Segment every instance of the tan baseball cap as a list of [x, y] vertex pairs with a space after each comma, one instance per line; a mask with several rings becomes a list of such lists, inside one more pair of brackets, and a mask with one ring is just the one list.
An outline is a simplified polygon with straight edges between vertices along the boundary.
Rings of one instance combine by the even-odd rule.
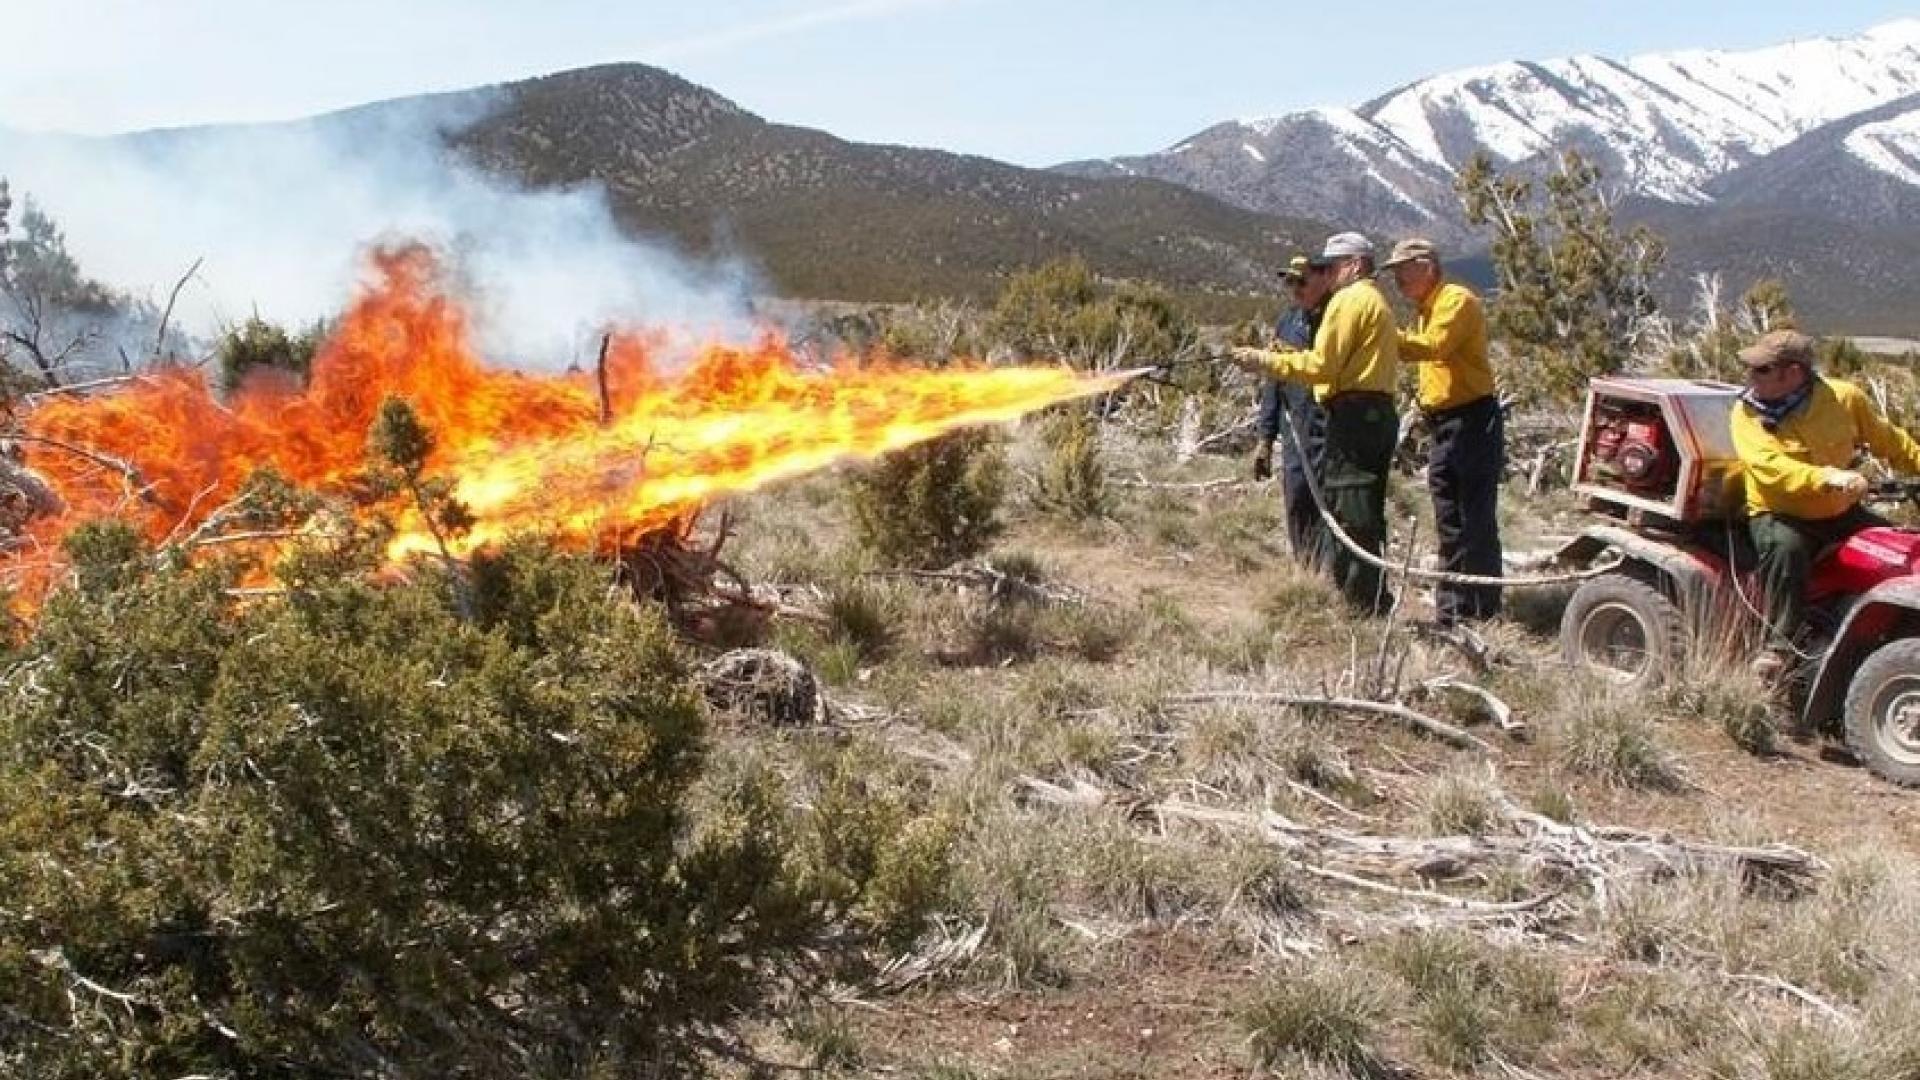
[[1437, 259], [1439, 253], [1432, 241], [1422, 238], [1407, 238], [1395, 244], [1388, 258], [1382, 265], [1381, 269], [1388, 269], [1408, 262]]
[[1758, 339], [1753, 345], [1741, 350], [1738, 355], [1742, 363], [1752, 367], [1784, 362], [1798, 363], [1809, 366], [1813, 364], [1815, 341], [1807, 335], [1794, 330], [1784, 329], [1769, 332]]

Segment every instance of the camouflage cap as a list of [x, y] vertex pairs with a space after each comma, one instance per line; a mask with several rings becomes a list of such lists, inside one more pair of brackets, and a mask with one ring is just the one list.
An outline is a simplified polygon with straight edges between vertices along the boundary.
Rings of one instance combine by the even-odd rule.
[[1396, 243], [1388, 258], [1382, 265], [1381, 269], [1390, 269], [1398, 265], [1420, 260], [1432, 260], [1438, 258], [1438, 250], [1431, 240], [1421, 238], [1407, 238]]
[[1295, 255], [1290, 260], [1287, 266], [1281, 273], [1281, 277], [1291, 282], [1297, 282], [1304, 281], [1309, 272], [1310, 266], [1308, 257], [1304, 255]]
[[1740, 351], [1738, 355], [1742, 363], [1752, 367], [1784, 362], [1797, 363], [1811, 367], [1814, 361], [1814, 340], [1807, 335], [1794, 330], [1785, 329], [1768, 332], [1751, 346]]

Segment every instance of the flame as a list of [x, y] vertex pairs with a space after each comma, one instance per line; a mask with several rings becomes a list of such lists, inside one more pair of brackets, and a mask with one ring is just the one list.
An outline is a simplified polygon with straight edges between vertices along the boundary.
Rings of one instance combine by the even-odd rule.
[[[843, 357], [825, 371], [805, 371], [785, 342], [770, 332], [753, 348], [706, 346], [678, 376], [657, 370], [663, 333], [622, 333], [608, 350], [605, 409], [594, 374], [538, 375], [483, 366], [469, 341], [467, 315], [445, 287], [436, 258], [421, 246], [376, 251], [369, 285], [345, 313], [302, 387], [275, 373], [253, 378], [223, 404], [196, 368], [161, 369], [109, 394], [49, 398], [25, 418], [25, 463], [50, 484], [61, 510], [29, 525], [30, 544], [0, 563], [17, 592], [37, 593], [58, 569], [58, 540], [82, 521], [109, 515], [131, 521], [154, 543], [193, 533], [262, 467], [324, 494], [349, 495], [365, 484], [368, 430], [386, 397], [406, 399], [436, 440], [426, 471], [449, 480], [478, 523], [453, 546], [459, 555], [517, 533], [543, 533], [579, 548], [610, 548], [679, 524], [710, 501], [856, 458], [870, 458], [967, 426], [1003, 422], [1055, 403], [1112, 389], [1124, 375], [1085, 376], [1061, 367], [955, 367], [936, 370], [897, 364], [858, 366]], [[404, 520], [393, 557], [435, 544], [420, 522]]]

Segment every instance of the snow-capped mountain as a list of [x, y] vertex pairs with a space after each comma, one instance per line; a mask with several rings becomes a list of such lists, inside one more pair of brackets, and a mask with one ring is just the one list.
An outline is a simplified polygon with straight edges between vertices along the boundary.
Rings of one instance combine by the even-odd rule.
[[[1920, 93], [1920, 19], [1901, 19], [1851, 37], [1807, 40], [1745, 51], [1684, 51], [1619, 60], [1587, 55], [1541, 62], [1515, 61], [1443, 74], [1398, 89], [1356, 108], [1318, 108], [1274, 118], [1220, 123], [1159, 154], [1060, 166], [1067, 171], [1095, 175], [1134, 174], [1178, 181], [1252, 209], [1344, 222], [1386, 233], [1424, 231], [1446, 236], [1464, 232], [1451, 181], [1476, 152], [1510, 165], [1538, 162], [1567, 147], [1585, 152], [1632, 195], [1669, 204], [1712, 204], [1717, 181], [1828, 125]], [[1920, 112], [1908, 111], [1848, 131], [1844, 151], [1876, 174], [1920, 186]]]

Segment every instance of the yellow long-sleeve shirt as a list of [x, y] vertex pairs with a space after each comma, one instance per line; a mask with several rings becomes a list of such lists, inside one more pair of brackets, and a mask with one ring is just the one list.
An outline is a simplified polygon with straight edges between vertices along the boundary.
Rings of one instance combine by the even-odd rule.
[[1411, 327], [1398, 333], [1399, 358], [1417, 363], [1418, 379], [1417, 404], [1426, 411], [1451, 409], [1495, 393], [1495, 384], [1488, 353], [1488, 329], [1482, 301], [1468, 287], [1452, 282], [1443, 282], [1422, 302]]
[[1394, 316], [1376, 282], [1364, 278], [1340, 289], [1329, 301], [1311, 349], [1268, 351], [1263, 358], [1275, 377], [1300, 381], [1313, 387], [1316, 398], [1323, 402], [1338, 394], [1355, 391], [1394, 392], [1398, 371], [1398, 338]]
[[1847, 512], [1857, 500], [1852, 494], [1826, 489], [1821, 481], [1826, 468], [1849, 468], [1860, 445], [1864, 445], [1887, 464], [1905, 472], [1920, 472], [1920, 444], [1885, 418], [1862, 390], [1847, 381], [1817, 378], [1809, 400], [1770, 433], [1745, 404], [1735, 403], [1731, 420], [1733, 442], [1743, 470], [1748, 509], [1751, 514], [1772, 513], [1812, 520], [1828, 519]]

